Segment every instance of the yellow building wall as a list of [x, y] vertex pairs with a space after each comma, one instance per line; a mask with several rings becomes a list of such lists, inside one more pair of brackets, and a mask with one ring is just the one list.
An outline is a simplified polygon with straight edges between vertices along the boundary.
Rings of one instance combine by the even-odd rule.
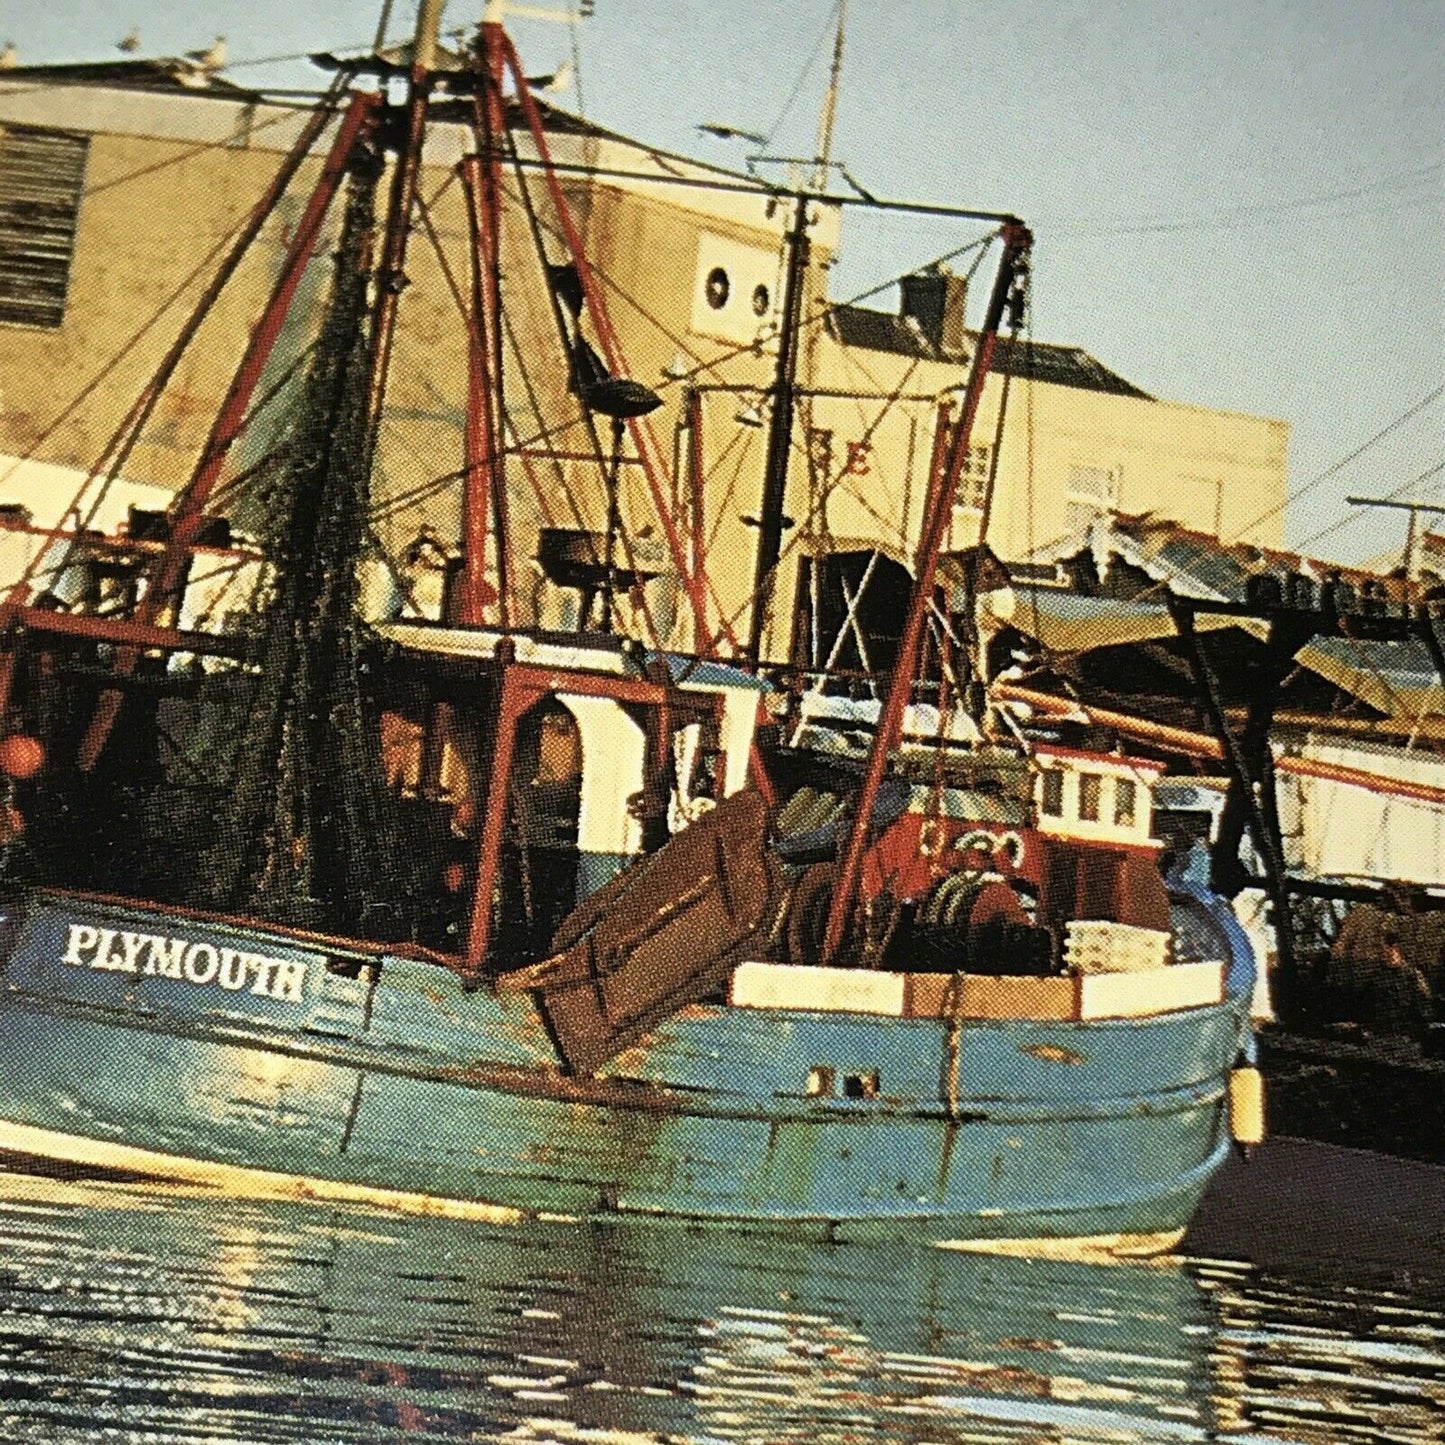
[[[91, 139], [65, 318], [59, 329], [0, 326], [0, 449], [17, 455], [35, 449], [40, 459], [83, 469], [96, 461], [135, 398], [159, 365], [214, 268], [199, 268], [244, 221], [279, 162], [274, 153], [198, 149], [183, 142], [99, 134]], [[294, 223], [301, 203], [290, 197], [268, 222], [242, 269], [223, 293], [159, 403], [126, 472], [136, 479], [174, 486], [183, 481], [212, 420], [236, 360], [238, 339], [247, 333], [273, 280], [289, 225]]]
[[[605, 137], [560, 137], [553, 145], [568, 162], [652, 178], [564, 180], [632, 377], [656, 389], [665, 404], [647, 420], [664, 509], [707, 579], [706, 631], [747, 637], [767, 429], [738, 420], [755, 409], [767, 420], [789, 207], [754, 193], [712, 193], [683, 183], [717, 176]], [[0, 452], [83, 470], [92, 466], [169, 346], [220, 254], [274, 174], [297, 113], [200, 98], [70, 90], [58, 99], [0, 89], [0, 120], [88, 129], [92, 136], [65, 322], [56, 331], [0, 327]], [[1016, 379], [1011, 388], [989, 542], [1006, 559], [1044, 550], [1071, 530], [1070, 481], [1084, 467], [1113, 479], [1108, 505], [1125, 512], [1153, 511], [1203, 531], [1277, 544], [1282, 532], [1287, 425], [1266, 419]], [[940, 401], [964, 382], [961, 365], [844, 348], [816, 322], [839, 218], [824, 210], [813, 229], [814, 260], [805, 291], [809, 328], [795, 432], [785, 510], [789, 517], [765, 653], [786, 655], [800, 556], [822, 547], [861, 543], [912, 556]], [[377, 537], [394, 556], [426, 526], [448, 544], [458, 535], [468, 359], [467, 325], [452, 288], [469, 295], [464, 196], [451, 171], [465, 144], [460, 126], [438, 127], [420, 185], [427, 212], [413, 229], [375, 490]], [[542, 526], [603, 529], [606, 513], [605, 466], [575, 457], [592, 451], [524, 214], [510, 176], [503, 251], [508, 323], [504, 385], [514, 422], [506, 471], [517, 622], [569, 621], [532, 559]], [[320, 165], [309, 159], [186, 354], [124, 469], [128, 480], [175, 489], [188, 478]], [[666, 564], [663, 527], [629, 439], [620, 473], [623, 528], [644, 557]], [[310, 341], [331, 276], [334, 216], [262, 390]], [[698, 637], [679, 587], [662, 580], [648, 586], [648, 602], [668, 643], [695, 646]], [[683, 422], [689, 389], [700, 399], [702, 475], [690, 475]], [[558, 218], [538, 179], [532, 188], [551, 260], [563, 258]], [[706, 301], [705, 275], [722, 257], [736, 293], [718, 313]], [[1002, 383], [990, 379], [974, 439], [992, 445]], [[948, 545], [963, 548], [977, 539], [978, 513], [958, 507]], [[235, 465], [253, 464], [272, 435], [258, 425], [237, 444]], [[767, 305], [749, 311], [762, 286]]]
[[[1016, 560], [1055, 552], [1096, 515], [1150, 513], [1214, 536], [1278, 547], [1282, 541], [1287, 479], [1287, 422], [1168, 401], [1119, 395], [1016, 377], [1011, 382], [986, 540], [1000, 557]], [[828, 481], [807, 503], [795, 499], [809, 490], [805, 466], [794, 465], [793, 508], [811, 516], [810, 535], [797, 538], [796, 550], [875, 542], [896, 556], [911, 558], [916, 548], [941, 402], [950, 399], [956, 420], [965, 365], [845, 348], [831, 338], [820, 347], [815, 387], [822, 392], [872, 393], [868, 396], [820, 396], [813, 404], [815, 427], [828, 433], [831, 458]], [[989, 376], [971, 434], [971, 445], [993, 451], [1004, 378]], [[967, 505], [954, 505], [945, 549], [965, 549], [978, 541], [981, 512]], [[1093, 498], [1081, 485], [1107, 478], [1108, 495]], [[879, 394], [899, 397], [886, 407], [872, 398]], [[959, 502], [972, 500], [965, 477]]]

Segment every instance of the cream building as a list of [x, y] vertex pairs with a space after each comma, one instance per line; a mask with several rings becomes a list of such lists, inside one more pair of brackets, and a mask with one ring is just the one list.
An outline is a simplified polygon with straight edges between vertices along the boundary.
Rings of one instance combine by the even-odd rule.
[[[157, 60], [7, 70], [0, 78], [0, 502], [25, 506], [38, 530], [60, 521], [119, 430], [305, 121], [305, 112], [207, 76], [200, 85]], [[655, 388], [665, 404], [645, 422], [656, 466], [650, 483], [629, 438], [619, 468], [623, 551], [647, 575], [648, 610], [666, 642], [692, 646], [696, 630], [665, 543], [670, 522], [688, 570], [705, 575], [707, 631], [746, 637], [791, 202], [743, 176], [667, 155], [548, 110], [548, 145], [633, 377]], [[782, 660], [793, 643], [796, 603], [838, 569], [803, 559], [870, 553], [907, 560], [914, 546], [940, 405], [963, 385], [970, 341], [960, 280], [932, 272], [907, 279], [896, 311], [825, 305], [821, 298], [841, 227], [839, 208], [819, 205], [813, 217], [798, 409], [784, 509], [789, 518], [764, 653]], [[1022, 343], [1005, 365], [1011, 376], [987, 541], [1006, 559], [1044, 552], [1103, 512], [1156, 512], [1203, 531], [1277, 544], [1283, 512], [1247, 527], [1286, 495], [1286, 424], [1152, 398], [1078, 349]], [[455, 170], [471, 141], [459, 102], [441, 99], [425, 151], [421, 211], [410, 238], [395, 359], [373, 493], [376, 537], [398, 566], [425, 533], [447, 550], [458, 532], [467, 368], [465, 203]], [[605, 524], [608, 423], [601, 421], [602, 462], [574, 395], [530, 221], [512, 175], [505, 219], [507, 482], [514, 620], [552, 624], [575, 620], [579, 598], [537, 561], [544, 529], [599, 532]], [[329, 137], [323, 137], [200, 326], [119, 471], [127, 504], [156, 506], [188, 479], [317, 175]], [[289, 378], [303, 367], [329, 281], [334, 225], [307, 270], [257, 397], [272, 395], [232, 450], [232, 473], [257, 465], [282, 432]], [[951, 549], [976, 543], [1004, 380], [991, 377], [953, 515]], [[560, 215], [535, 168], [527, 187], [550, 263], [564, 261]], [[518, 133], [523, 160], [536, 159], [532, 140]], [[113, 496], [98, 525], [118, 523]], [[624, 602], [622, 624], [642, 626]]]

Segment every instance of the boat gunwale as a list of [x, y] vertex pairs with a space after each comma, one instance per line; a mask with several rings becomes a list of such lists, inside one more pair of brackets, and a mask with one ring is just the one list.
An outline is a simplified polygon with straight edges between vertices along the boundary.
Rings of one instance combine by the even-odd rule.
[[[392, 1039], [376, 1054], [357, 1051], [366, 1046], [311, 1031], [280, 1035], [239, 1029], [232, 1020], [218, 1027], [175, 1027], [179, 1019], [13, 989], [9, 996], [45, 1016], [223, 1047], [241, 1048], [357, 1072], [461, 1087], [469, 1090], [636, 1113], [770, 1124], [865, 1125], [870, 1123], [977, 1124], [1013, 1127], [1052, 1121], [1083, 1122], [1176, 1114], [1220, 1101], [1227, 1094], [1222, 1072], [1147, 1092], [1069, 1100], [961, 1094], [958, 1099], [885, 1093], [872, 1096], [816, 1095], [781, 1090], [752, 1094], [622, 1072], [571, 1076], [550, 1060], [528, 1065], [497, 1061], [460, 1064], [429, 1062], [426, 1053], [408, 1051], [404, 1058], [389, 1057], [399, 1049]], [[1019, 1033], [1038, 1024], [1027, 1020], [980, 1020], [981, 1027]], [[1098, 1023], [1134, 1023], [1127, 1020], [1071, 1021], [1096, 1028]], [[940, 1024], [940, 1020], [891, 1020], [895, 1023]], [[741, 1107], [733, 1101], [756, 1100], [754, 1107]], [[1211, 1007], [1229, 1012], [1229, 1003]]]

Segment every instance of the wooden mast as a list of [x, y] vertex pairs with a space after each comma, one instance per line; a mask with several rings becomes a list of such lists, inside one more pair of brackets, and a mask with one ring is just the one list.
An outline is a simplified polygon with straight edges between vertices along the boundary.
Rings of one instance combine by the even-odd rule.
[[498, 620], [505, 629], [509, 623], [510, 566], [505, 504], [503, 360], [501, 313], [501, 237], [502, 159], [507, 127], [502, 92], [504, 62], [499, 25], [487, 20], [481, 27], [476, 60], [479, 94], [474, 97], [472, 123], [475, 151], [464, 159], [460, 169], [470, 222], [471, 286], [468, 405], [465, 435], [466, 470], [462, 501], [463, 551], [458, 620], [467, 625], [479, 625], [493, 593], [485, 578], [485, 553], [489, 524], [493, 529], [498, 578]]
[[[785, 243], [787, 260], [779, 330], [779, 353], [772, 390], [772, 407], [758, 525], [759, 533], [746, 655], [755, 667], [761, 663], [763, 638], [774, 592], [785, 524], [785, 502], [792, 447], [802, 320], [811, 254], [808, 201], [826, 191], [845, 42], [847, 0], [840, 0], [828, 88], [820, 114], [818, 138], [811, 184], [800, 187], [793, 197], [794, 212]], [[805, 402], [805, 422], [811, 422], [811, 402]], [[815, 344], [815, 332], [808, 347], [810, 366]]]

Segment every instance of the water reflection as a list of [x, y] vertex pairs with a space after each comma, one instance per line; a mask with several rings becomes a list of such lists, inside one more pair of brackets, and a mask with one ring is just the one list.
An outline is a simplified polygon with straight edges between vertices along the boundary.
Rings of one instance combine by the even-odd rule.
[[954, 1445], [958, 1442], [1227, 1441], [1231, 1443], [1439, 1440], [1445, 1412], [1445, 1318], [1440, 1301], [1367, 1285], [1312, 1286], [1222, 1264], [1099, 1266], [685, 1231], [673, 1227], [481, 1226], [290, 1206], [206, 1202], [0, 1176], [0, 1440], [281, 1442], [502, 1441], [560, 1445], [790, 1445]]

